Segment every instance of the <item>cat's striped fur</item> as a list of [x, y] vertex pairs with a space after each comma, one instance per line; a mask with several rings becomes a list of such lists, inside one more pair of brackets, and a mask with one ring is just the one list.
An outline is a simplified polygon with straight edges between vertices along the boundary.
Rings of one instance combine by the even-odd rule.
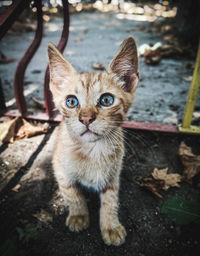
[[[124, 151], [123, 135], [121, 125], [129, 108], [133, 101], [134, 94], [139, 80], [137, 51], [135, 42], [133, 38], [129, 36], [122, 44], [115, 58], [113, 59], [106, 72], [102, 73], [94, 73], [78, 74], [69, 62], [68, 63], [54, 45], [50, 43], [48, 49], [50, 73], [50, 87], [56, 107], [60, 112], [64, 118], [59, 128], [59, 134], [53, 158], [53, 163], [55, 174], [57, 180], [64, 199], [69, 207], [69, 214], [66, 220], [67, 225], [71, 231], [80, 231], [89, 225], [89, 215], [85, 199], [79, 188], [79, 184], [89, 187], [92, 187], [100, 193], [101, 202], [100, 217], [100, 226], [103, 238], [106, 244], [121, 245], [125, 240], [126, 232], [124, 228], [120, 223], [118, 219], [118, 201], [119, 179]], [[99, 98], [106, 93], [111, 94], [114, 98], [114, 103], [110, 106], [99, 106]], [[75, 94], [80, 104], [74, 108], [68, 108], [66, 105], [66, 96]], [[87, 126], [90, 131], [86, 132], [86, 125], [80, 120], [93, 120]]]

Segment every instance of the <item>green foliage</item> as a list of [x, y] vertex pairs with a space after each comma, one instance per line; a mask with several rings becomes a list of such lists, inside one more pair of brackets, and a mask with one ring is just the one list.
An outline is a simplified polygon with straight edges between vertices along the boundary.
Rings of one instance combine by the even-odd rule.
[[0, 255], [3, 256], [25, 256], [30, 255], [30, 253], [33, 255], [38, 255], [39, 251], [39, 249], [38, 244], [34, 243], [33, 242], [37, 240], [41, 229], [41, 225], [39, 223], [35, 224], [29, 223], [23, 228], [19, 227], [16, 228], [17, 233], [13, 234], [13, 236], [3, 242], [3, 243], [0, 247]]
[[171, 196], [166, 199], [163, 204], [161, 210], [162, 213], [166, 214], [169, 218], [169, 219], [178, 224], [188, 224], [192, 222], [199, 223], [200, 223], [200, 204], [194, 201], [191, 201], [183, 197], [177, 195], [175, 196]]
[[41, 228], [40, 224], [35, 225], [31, 223], [28, 223], [25, 227], [24, 229], [23, 229], [19, 227], [16, 228], [17, 232], [18, 232], [19, 238], [20, 241], [24, 241], [28, 243], [31, 240], [37, 240], [39, 233], [40, 228]]

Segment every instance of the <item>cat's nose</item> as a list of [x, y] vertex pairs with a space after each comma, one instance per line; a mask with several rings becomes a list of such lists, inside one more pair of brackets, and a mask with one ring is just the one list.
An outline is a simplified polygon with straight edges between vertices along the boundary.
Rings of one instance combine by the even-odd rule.
[[80, 118], [79, 116], [79, 121], [85, 125], [87, 126], [91, 123], [96, 119], [95, 116], [81, 116]]

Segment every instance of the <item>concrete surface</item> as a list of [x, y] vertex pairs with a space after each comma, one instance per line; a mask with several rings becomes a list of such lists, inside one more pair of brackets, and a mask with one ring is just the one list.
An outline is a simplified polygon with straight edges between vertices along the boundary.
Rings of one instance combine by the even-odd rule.
[[[105, 13], [96, 12], [92, 13], [88, 13], [72, 14], [71, 19], [69, 42], [64, 52], [64, 56], [68, 59], [79, 72], [95, 71], [92, 67], [92, 63], [100, 63], [106, 66], [110, 62], [119, 46], [121, 41], [130, 35], [135, 37], [139, 46], [145, 43], [154, 43], [162, 41], [161, 35], [152, 31], [152, 23], [148, 22], [132, 20], [126, 16], [122, 16], [118, 13]], [[145, 64], [142, 58], [140, 58], [140, 68], [141, 80], [137, 90], [134, 104], [131, 109], [127, 119], [135, 120], [176, 124], [181, 122], [190, 82], [186, 82], [182, 77], [187, 77], [192, 75], [193, 70], [187, 67], [192, 65], [195, 62], [191, 60], [181, 60], [165, 59], [157, 66], [150, 66]], [[43, 83], [44, 73], [47, 63], [47, 53], [46, 48], [49, 41], [56, 44], [59, 40], [62, 27], [62, 18], [54, 18], [46, 26], [42, 43], [36, 55], [28, 68], [25, 79], [25, 93], [27, 100], [28, 106], [32, 108], [34, 104], [30, 99], [31, 95], [39, 99], [43, 99]], [[11, 34], [7, 34], [0, 44], [1, 51], [8, 57], [12, 57], [18, 60], [21, 56], [33, 37], [33, 32], [15, 35]], [[0, 65], [0, 74], [5, 94], [7, 105], [11, 108], [15, 107], [13, 84], [14, 72], [18, 61], [5, 65]]]

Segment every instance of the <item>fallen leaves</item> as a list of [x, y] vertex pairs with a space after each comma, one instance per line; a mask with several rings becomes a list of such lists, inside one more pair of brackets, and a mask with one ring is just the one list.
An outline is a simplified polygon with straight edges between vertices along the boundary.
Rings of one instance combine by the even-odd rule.
[[1, 51], [0, 53], [0, 64], [7, 64], [15, 61], [15, 59], [13, 58], [7, 58]]
[[39, 220], [41, 222], [47, 225], [48, 226], [52, 223], [53, 219], [52, 215], [50, 213], [43, 209], [41, 209], [41, 211], [34, 214], [32, 215]]
[[178, 187], [181, 186], [177, 183], [181, 181], [181, 175], [176, 173], [168, 174], [167, 175], [168, 168], [163, 169], [161, 170], [157, 170], [159, 169], [155, 168], [152, 174], [153, 178], [156, 180], [162, 180], [164, 181], [164, 185], [162, 189], [167, 190], [171, 187]]
[[19, 191], [21, 187], [20, 183], [19, 185], [18, 183], [16, 186], [12, 188], [12, 191], [16, 192], [20, 192]]
[[140, 186], [144, 187], [151, 191], [154, 194], [160, 198], [164, 197], [160, 194], [161, 189], [162, 190], [167, 190], [171, 187], [179, 187], [179, 184], [178, 184], [181, 180], [181, 175], [177, 173], [170, 174], [166, 173], [168, 172], [168, 168], [163, 169], [159, 170], [156, 168], [155, 168], [152, 173], [152, 177], [154, 178], [144, 178], [141, 183]]
[[192, 181], [193, 177], [200, 173], [200, 156], [193, 154], [191, 148], [187, 146], [183, 141], [180, 145], [179, 150], [179, 155], [181, 160], [184, 167], [183, 178], [184, 180], [190, 183], [192, 183]]
[[16, 140], [18, 140], [26, 137], [28, 138], [39, 134], [46, 133], [50, 127], [48, 123], [40, 124], [36, 125], [38, 126], [33, 125], [24, 119], [20, 118], [21, 117], [16, 117], [16, 118], [10, 121], [0, 124], [0, 142], [4, 143], [7, 142], [12, 143]]
[[184, 170], [182, 175], [181, 175], [177, 173], [172, 173], [168, 174], [168, 168], [165, 168], [160, 170], [156, 168], [155, 167], [152, 173], [152, 177], [143, 178], [140, 184], [140, 186], [145, 188], [149, 190], [155, 195], [160, 198], [164, 197], [159, 193], [163, 190], [167, 190], [172, 187], [180, 187], [179, 183], [182, 181], [185, 181], [191, 184], [192, 184], [193, 180], [194, 177], [197, 176], [198, 183], [197, 186], [200, 187], [200, 181], [199, 177], [200, 171], [200, 156], [193, 154], [191, 148], [187, 146], [184, 142], [181, 142], [178, 153], [184, 167]]
[[160, 198], [164, 198], [163, 197], [160, 193], [160, 191], [163, 187], [164, 185], [164, 181], [162, 180], [156, 180], [150, 177], [148, 178], [143, 178], [142, 183], [141, 181], [140, 186], [145, 188], [149, 190], [155, 195]]
[[163, 45], [159, 42], [154, 45], [150, 46], [152, 45], [145, 44], [139, 47], [139, 50], [140, 56], [144, 57], [144, 61], [146, 64], [153, 65], [159, 64], [162, 59], [167, 58], [175, 58], [183, 56], [186, 53], [187, 49], [183, 49], [181, 48], [177, 45], [165, 44]]
[[189, 82], [193, 81], [192, 80], [192, 76], [186, 76], [188, 77], [183, 77], [183, 80]]
[[79, 37], [79, 38], [74, 39], [74, 42], [79, 43], [83, 41], [83, 38]]
[[45, 106], [44, 101], [38, 99], [34, 97], [31, 97], [32, 101], [35, 103], [38, 108], [44, 110], [45, 108]]
[[105, 70], [105, 66], [103, 64], [97, 63], [93, 63], [92, 66], [94, 69], [99, 70]]
[[6, 122], [0, 124], [0, 142], [4, 143], [7, 142], [11, 142], [11, 144], [14, 140], [14, 136], [16, 132], [18, 119], [16, 118], [10, 121]]

